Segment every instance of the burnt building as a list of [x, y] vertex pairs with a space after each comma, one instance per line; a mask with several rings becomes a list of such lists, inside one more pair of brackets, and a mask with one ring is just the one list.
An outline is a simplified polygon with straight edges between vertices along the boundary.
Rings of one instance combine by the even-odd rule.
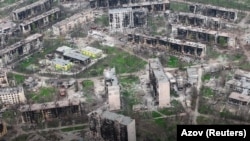
[[157, 37], [149, 36], [141, 34], [128, 34], [128, 36], [127, 40], [130, 42], [138, 44], [142, 46], [164, 50], [171, 51], [171, 52], [185, 55], [190, 56], [200, 57], [204, 57], [205, 55], [206, 49], [206, 45], [198, 42], [193, 42], [177, 39], [158, 36]]
[[228, 32], [219, 31], [215, 30], [206, 29], [197, 27], [180, 25], [173, 24], [171, 25], [172, 29], [172, 35], [181, 39], [187, 39], [200, 42], [206, 42], [220, 45], [225, 46], [235, 46], [235, 39], [234, 35], [233, 35]]
[[25, 124], [25, 122], [34, 123], [39, 123], [39, 121], [52, 119], [57, 118], [63, 118], [67, 116], [73, 116], [73, 115], [77, 116], [81, 114], [81, 108], [80, 101], [76, 100], [67, 100], [63, 101], [59, 101], [43, 103], [26, 105], [21, 105], [19, 108], [19, 112], [20, 112], [22, 116], [22, 120]]
[[249, 105], [250, 99], [250, 73], [242, 70], [240, 70], [239, 69], [235, 71], [234, 77], [230, 80], [226, 82], [226, 88], [230, 94], [228, 98], [228, 102], [231, 104], [240, 105]]
[[163, 1], [155, 0], [150, 1], [146, 0], [90, 0], [90, 7], [93, 8], [126, 8], [139, 9], [144, 8], [148, 10], [150, 12], [163, 12], [168, 9], [170, 8], [170, 2], [167, 0], [161, 0]]
[[97, 110], [88, 114], [89, 120], [89, 128], [93, 138], [99, 137], [99, 140], [108, 141], [136, 141], [136, 135], [135, 120], [125, 116], [111, 112], [107, 111]]
[[42, 48], [42, 44], [43, 36], [42, 34], [34, 34], [32, 35], [31, 35], [26, 38], [25, 39], [15, 43], [2, 49], [0, 49], [0, 66], [5, 66], [12, 62], [17, 60], [24, 56], [29, 54]]
[[36, 16], [42, 13], [50, 10], [52, 6], [53, 0], [40, 0], [31, 4], [15, 10], [13, 11], [12, 12], [12, 17], [13, 21], [20, 21], [25, 20], [31, 17]]
[[166, 9], [167, 11], [170, 7], [170, 2], [167, 0], [157, 1], [159, 0], [152, 0], [154, 1], [150, 1], [134, 2], [134, 3], [132, 2], [127, 4], [123, 4], [122, 7], [126, 8], [131, 7], [133, 9], [139, 9], [144, 8], [148, 10], [148, 12], [165, 12]]
[[146, 26], [147, 20], [147, 10], [142, 8], [143, 9], [137, 9], [133, 10], [132, 8], [120, 8], [116, 9], [109, 9], [109, 22], [110, 30], [113, 31], [117, 31], [122, 32], [127, 29], [137, 27], [142, 27]]
[[0, 88], [9, 86], [9, 84], [6, 71], [4, 71], [0, 70]]
[[170, 82], [166, 74], [165, 73], [163, 68], [161, 64], [159, 59], [157, 58], [151, 58], [153, 59], [149, 59], [149, 76], [150, 82], [153, 88], [154, 93], [153, 96], [155, 99], [157, 105], [161, 108], [165, 107], [169, 107], [171, 106], [170, 101]]
[[238, 12], [236, 10], [220, 7], [210, 5], [194, 4], [193, 5], [189, 5], [189, 8], [190, 12], [195, 13], [193, 14], [198, 14], [207, 16], [212, 17], [216, 17], [229, 21], [236, 21], [237, 19], [237, 14]]
[[35, 31], [33, 30], [38, 29], [48, 26], [51, 23], [59, 18], [60, 13], [60, 9], [58, 8], [54, 8], [50, 10], [35, 17], [33, 17], [29, 19], [25, 20], [20, 24], [20, 28], [22, 33], [27, 33], [31, 31]]
[[226, 23], [222, 20], [220, 18], [214, 17], [210, 17], [202, 15], [200, 15], [192, 13], [181, 12], [175, 13], [170, 11], [166, 11], [165, 14], [164, 14], [169, 23], [175, 24], [179, 24], [187, 26], [202, 27], [208, 29], [216, 30], [221, 29], [226, 27]]

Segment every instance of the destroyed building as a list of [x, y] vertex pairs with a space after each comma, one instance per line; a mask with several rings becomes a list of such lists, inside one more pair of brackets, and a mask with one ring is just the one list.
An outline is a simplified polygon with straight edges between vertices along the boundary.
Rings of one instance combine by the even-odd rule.
[[63, 101], [57, 101], [44, 103], [34, 104], [21, 105], [19, 109], [20, 114], [21, 112], [22, 117], [22, 121], [23, 123], [27, 122], [32, 123], [38, 123], [42, 120], [44, 120], [46, 121], [50, 119], [59, 118], [63, 118], [67, 116], [71, 116], [76, 115], [76, 116], [81, 114], [81, 108], [80, 101], [76, 100], [67, 100]]
[[31, 31], [34, 31], [35, 29], [39, 29], [49, 25], [52, 22], [58, 19], [60, 15], [60, 9], [58, 8], [54, 8], [46, 12], [42, 13], [42, 14], [35, 17], [33, 17], [29, 19], [25, 20], [21, 23], [20, 24], [20, 28], [22, 33], [27, 33]]
[[156, 37], [139, 34], [128, 34], [128, 41], [131, 42], [136, 43], [143, 46], [147, 46], [153, 48], [159, 48], [165, 50], [173, 51], [179, 53], [187, 55], [190, 55], [198, 57], [204, 57], [205, 55], [206, 49], [206, 45], [198, 42], [193, 42], [187, 41], [171, 38], [164, 37], [158, 36]]
[[0, 49], [0, 66], [5, 66], [10, 63], [19, 59], [24, 56], [29, 54], [37, 50], [42, 48], [42, 34], [37, 34], [39, 33], [28, 36], [26, 39], [25, 39], [15, 43], [2, 49]]
[[90, 7], [93, 8], [106, 8], [110, 7], [108, 8], [116, 7], [120, 7], [124, 4], [130, 3], [128, 2], [131, 0], [91, 0], [89, 1], [90, 3]]
[[93, 11], [89, 11], [87, 12], [85, 11], [80, 13], [74, 14], [74, 15], [59, 22], [58, 22], [52, 26], [53, 34], [56, 35], [64, 35], [68, 32], [72, 30], [74, 28], [78, 26], [80, 26], [85, 23], [90, 22], [94, 20], [94, 16]]
[[160, 108], [166, 107], [170, 107], [170, 83], [168, 78], [164, 71], [164, 70], [161, 64], [159, 59], [157, 58], [151, 58], [153, 59], [149, 59], [149, 76], [150, 82], [153, 88], [154, 93], [153, 97], [154, 97], [156, 102]]
[[91, 63], [91, 61], [90, 57], [86, 56], [81, 53], [80, 52], [80, 51], [72, 49], [72, 48], [65, 46], [60, 46], [62, 47], [58, 47], [56, 51], [56, 53], [58, 56], [58, 58], [64, 58], [62, 59], [67, 60], [71, 62], [80, 64], [85, 65], [89, 65], [87, 64]]
[[166, 9], [167, 11], [170, 7], [170, 3], [169, 0], [154, 0], [150, 1], [144, 0], [145, 1], [136, 2], [132, 2], [127, 4], [123, 4], [122, 7], [126, 8], [131, 7], [133, 9], [139, 9], [144, 8], [148, 10], [148, 12], [165, 12]]
[[219, 18], [213, 17], [208, 17], [203, 15], [199, 15], [192, 13], [181, 12], [175, 13], [168, 10], [168, 11], [165, 12], [164, 15], [168, 21], [169, 23], [176, 24], [181, 24], [187, 26], [193, 26], [202, 27], [208, 29], [216, 30], [221, 29], [226, 27], [226, 23]]
[[109, 110], [120, 110], [121, 108], [121, 99], [120, 88], [118, 80], [116, 75], [115, 68], [110, 69], [109, 67], [108, 69], [104, 69], [104, 76], [105, 80], [104, 78], [105, 91], [108, 97]]
[[109, 9], [109, 27], [111, 32], [124, 32], [126, 29], [140, 27], [146, 27], [147, 23], [147, 10], [144, 8], [139, 9], [125, 8], [119, 8], [117, 9]]
[[188, 39], [196, 41], [213, 43], [225, 46], [235, 46], [235, 37], [231, 34], [227, 32], [222, 32], [222, 31], [206, 29], [197, 27], [180, 25], [173, 24], [171, 25], [172, 29], [172, 33], [174, 37], [177, 37], [183, 39]]
[[0, 70], [0, 88], [9, 86], [7, 75], [6, 71], [4, 71]]
[[236, 10], [220, 7], [209, 5], [195, 4], [191, 4], [193, 5], [189, 5], [189, 8], [190, 12], [195, 13], [193, 14], [198, 14], [206, 16], [215, 17], [217, 17], [225, 20], [232, 21], [236, 21], [237, 19], [237, 14], [238, 12]]
[[19, 32], [19, 30], [17, 24], [13, 23], [15, 22], [7, 21], [3, 21], [1, 22], [0, 23], [0, 49], [4, 47], [8, 42], [9, 38], [13, 36]]
[[148, 10], [150, 12], [164, 11], [170, 8], [170, 2], [168, 0], [164, 0], [160, 1], [156, 0], [149, 1], [145, 0], [141, 1], [137, 0], [90, 0], [90, 7], [93, 8], [126, 8], [139, 9], [144, 8]]
[[29, 18], [40, 14], [46, 11], [49, 11], [50, 10], [52, 6], [53, 0], [40, 0], [31, 4], [15, 10], [13, 11], [12, 12], [12, 17], [13, 21], [19, 21], [24, 20]]
[[4, 104], [16, 104], [25, 103], [26, 101], [26, 96], [25, 98], [23, 87], [19, 86], [17, 87], [8, 87], [0, 88], [0, 101]]
[[237, 69], [239, 70], [236, 70], [234, 75], [233, 79], [230, 80], [226, 82], [226, 88], [230, 93], [229, 97], [228, 98], [228, 102], [232, 104], [241, 105], [248, 105], [250, 101], [250, 73], [242, 70]]
[[100, 140], [109, 141], [136, 141], [136, 135], [135, 120], [130, 118], [130, 117], [125, 116], [111, 112], [107, 111], [97, 110], [88, 114], [89, 120], [89, 127], [90, 131], [92, 134], [93, 138], [100, 137]]

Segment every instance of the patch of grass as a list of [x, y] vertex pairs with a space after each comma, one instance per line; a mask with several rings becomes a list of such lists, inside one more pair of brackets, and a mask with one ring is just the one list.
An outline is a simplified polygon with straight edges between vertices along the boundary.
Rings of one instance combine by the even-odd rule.
[[14, 79], [15, 80], [17, 85], [22, 84], [23, 84], [24, 80], [25, 80], [25, 76], [17, 74], [12, 73], [8, 73], [8, 79]]
[[209, 81], [211, 77], [211, 75], [210, 74], [206, 74], [202, 76], [202, 82]]
[[165, 118], [158, 118], [160, 119], [156, 119], [154, 120], [156, 124], [164, 128], [166, 128], [166, 123], [167, 125], [166, 120]]
[[189, 12], [189, 5], [184, 3], [176, 2], [171, 2], [170, 5], [170, 9], [174, 11], [183, 12]]
[[213, 113], [213, 109], [211, 107], [204, 105], [199, 105], [198, 111], [200, 112], [198, 113], [205, 114], [209, 114]]
[[103, 50], [104, 50], [105, 53], [109, 55], [103, 59], [99, 61], [95, 64], [89, 68], [85, 71], [77, 75], [77, 77], [89, 77], [102, 76], [103, 74], [103, 70], [108, 67], [115, 67], [116, 70], [116, 74], [126, 73], [130, 73], [138, 71], [143, 68], [146, 64], [146, 62], [135, 56], [123, 51], [123, 50], [118, 48], [105, 46], [99, 47], [99, 48]]
[[171, 101], [171, 106], [173, 107], [167, 108], [163, 108], [158, 110], [159, 112], [165, 115], [172, 115], [183, 112], [184, 110], [183, 106], [182, 105], [179, 101], [175, 100]]
[[123, 76], [119, 77], [119, 82], [120, 82], [122, 86], [133, 85], [134, 84], [138, 84], [139, 82], [139, 77], [134, 75], [131, 75], [127, 76]]
[[74, 127], [62, 128], [61, 131], [66, 132], [74, 131], [77, 130], [81, 130], [85, 128], [85, 126], [76, 126]]
[[85, 89], [92, 89], [94, 86], [94, 82], [90, 80], [83, 80], [82, 85], [84, 90]]
[[170, 58], [169, 58], [167, 66], [173, 68], [178, 67], [179, 58], [178, 60], [178, 58], [174, 56], [170, 56]]
[[163, 116], [162, 115], [155, 111], [152, 112], [152, 117], [155, 118]]
[[207, 87], [203, 87], [202, 86], [201, 91], [202, 96], [209, 98], [213, 97], [215, 94], [213, 90], [211, 88]]
[[5, 0], [2, 2], [0, 2], [0, 7], [3, 7], [14, 3], [18, 1], [19, 0]]
[[29, 94], [27, 96], [29, 99], [36, 103], [40, 103], [53, 101], [56, 91], [56, 89], [52, 87], [44, 87], [40, 88], [38, 92]]

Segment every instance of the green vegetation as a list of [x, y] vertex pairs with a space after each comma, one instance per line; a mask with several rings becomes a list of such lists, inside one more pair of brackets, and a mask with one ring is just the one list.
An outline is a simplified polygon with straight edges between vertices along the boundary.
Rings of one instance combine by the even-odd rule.
[[124, 109], [123, 114], [126, 115], [130, 115], [132, 112], [133, 105], [139, 104], [138, 100], [135, 96], [135, 92], [134, 90], [126, 89], [124, 90], [123, 91], [122, 89], [121, 94], [123, 98], [123, 100], [126, 106]]
[[44, 39], [44, 43], [43, 44], [44, 48], [40, 51], [36, 52], [22, 61], [18, 63], [18, 64], [15, 68], [15, 70], [24, 73], [34, 73], [32, 72], [37, 71], [36, 67], [34, 71], [34, 69], [29, 69], [30, 66], [36, 66], [38, 63], [40, 59], [44, 59], [45, 57], [45, 55], [52, 53], [54, 51], [59, 47], [63, 45], [70, 46], [69, 43], [65, 42], [66, 41], [62, 38], [57, 38], [59, 39]]
[[7, 122], [5, 123], [12, 124], [16, 124], [16, 118], [15, 120], [16, 114], [15, 110], [10, 109], [5, 111], [4, 111], [2, 115], [3, 120]]
[[174, 97], [179, 97], [179, 96], [175, 90], [171, 89], [170, 91], [170, 95]]
[[19, 0], [5, 0], [2, 2], [0, 2], [0, 7], [4, 7], [8, 5], [12, 4], [18, 1]]
[[182, 105], [179, 101], [175, 100], [174, 100], [172, 101], [171, 102], [171, 106], [173, 107], [167, 108], [163, 108], [159, 110], [158, 111], [163, 114], [166, 115], [172, 115], [180, 113], [184, 111], [184, 109]]
[[155, 111], [152, 112], [152, 117], [155, 118], [163, 116], [162, 115]]
[[85, 91], [90, 91], [94, 89], [94, 82], [90, 80], [83, 80], [82, 84], [84, 92]]
[[38, 92], [34, 93], [33, 92], [29, 94], [27, 94], [27, 98], [33, 101], [33, 102], [40, 103], [53, 101], [56, 91], [56, 89], [52, 87], [43, 87], [41, 88], [40, 88]]
[[229, 8], [233, 8], [236, 9], [249, 11], [250, 7], [250, 5], [249, 7], [250, 1], [248, 0], [243, 0], [239, 1], [233, 0], [186, 0], [192, 2], [196, 2], [205, 4], [209, 4], [213, 5], [218, 6]]
[[202, 78], [202, 82], [209, 81], [211, 77], [211, 75], [207, 73], [208, 74], [203, 75]]
[[76, 126], [74, 127], [62, 128], [61, 131], [66, 132], [74, 131], [77, 130], [81, 130], [85, 128], [85, 126]]
[[208, 87], [204, 87], [204, 86], [201, 88], [201, 92], [202, 96], [209, 98], [211, 98], [215, 95], [214, 91], [210, 88]]
[[8, 79], [14, 79], [15, 80], [17, 85], [23, 84], [24, 80], [25, 80], [25, 76], [17, 74], [12, 73], [8, 73]]
[[166, 119], [164, 118], [159, 118], [154, 120], [156, 124], [164, 128], [166, 128], [167, 122], [166, 124]]
[[218, 40], [218, 44], [223, 47], [226, 47], [227, 46], [227, 42], [228, 42], [226, 38], [227, 37], [219, 37]]
[[94, 24], [95, 23], [99, 25], [104, 27], [109, 26], [109, 19], [108, 15], [103, 15], [99, 17], [98, 17], [94, 20]]
[[206, 117], [202, 116], [198, 116], [197, 119], [197, 124], [231, 124], [233, 123], [229, 121], [224, 119], [218, 118]]
[[128, 54], [130, 53], [125, 52], [121, 49], [113, 47], [103, 46], [102, 46], [98, 48], [103, 49], [104, 51], [108, 56], [101, 60], [100, 60], [95, 64], [89, 68], [85, 71], [77, 75], [77, 77], [89, 77], [102, 76], [103, 74], [103, 70], [108, 67], [115, 67], [116, 73], [117, 74], [126, 73], [130, 73], [138, 71], [143, 68], [146, 64], [146, 62], [133, 55]]
[[130, 75], [128, 76], [123, 76], [119, 77], [119, 82], [120, 82], [123, 87], [124, 85], [124, 87], [129, 85], [138, 84], [139, 82], [139, 77], [134, 75]]
[[189, 8], [188, 4], [177, 2], [171, 2], [170, 5], [170, 9], [174, 11], [183, 12], [189, 12]]
[[179, 59], [178, 58], [174, 56], [170, 56], [170, 58], [169, 58], [167, 66], [173, 68], [179, 67], [178, 66]]
[[213, 113], [214, 110], [209, 106], [207, 105], [199, 105], [198, 111], [200, 112], [198, 113], [205, 114], [209, 114]]

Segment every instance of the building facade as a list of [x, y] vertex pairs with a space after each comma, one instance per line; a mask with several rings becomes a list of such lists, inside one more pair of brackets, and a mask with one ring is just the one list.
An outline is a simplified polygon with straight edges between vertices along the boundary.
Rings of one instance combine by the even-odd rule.
[[170, 101], [170, 82], [164, 71], [162, 66], [158, 58], [151, 58], [153, 59], [149, 59], [149, 76], [150, 82], [153, 88], [154, 93], [154, 97], [160, 109], [161, 108], [165, 107], [169, 107], [171, 106]]
[[16, 104], [25, 103], [26, 101], [26, 96], [25, 98], [23, 87], [19, 86], [17, 87], [9, 87], [1, 88], [0, 91], [0, 99], [2, 103], [7, 104]]
[[95, 136], [99, 136], [100, 138], [100, 140], [109, 141], [136, 141], [136, 135], [135, 120], [125, 116], [111, 112], [107, 111], [97, 110], [88, 114], [89, 120], [89, 124], [90, 132]]

